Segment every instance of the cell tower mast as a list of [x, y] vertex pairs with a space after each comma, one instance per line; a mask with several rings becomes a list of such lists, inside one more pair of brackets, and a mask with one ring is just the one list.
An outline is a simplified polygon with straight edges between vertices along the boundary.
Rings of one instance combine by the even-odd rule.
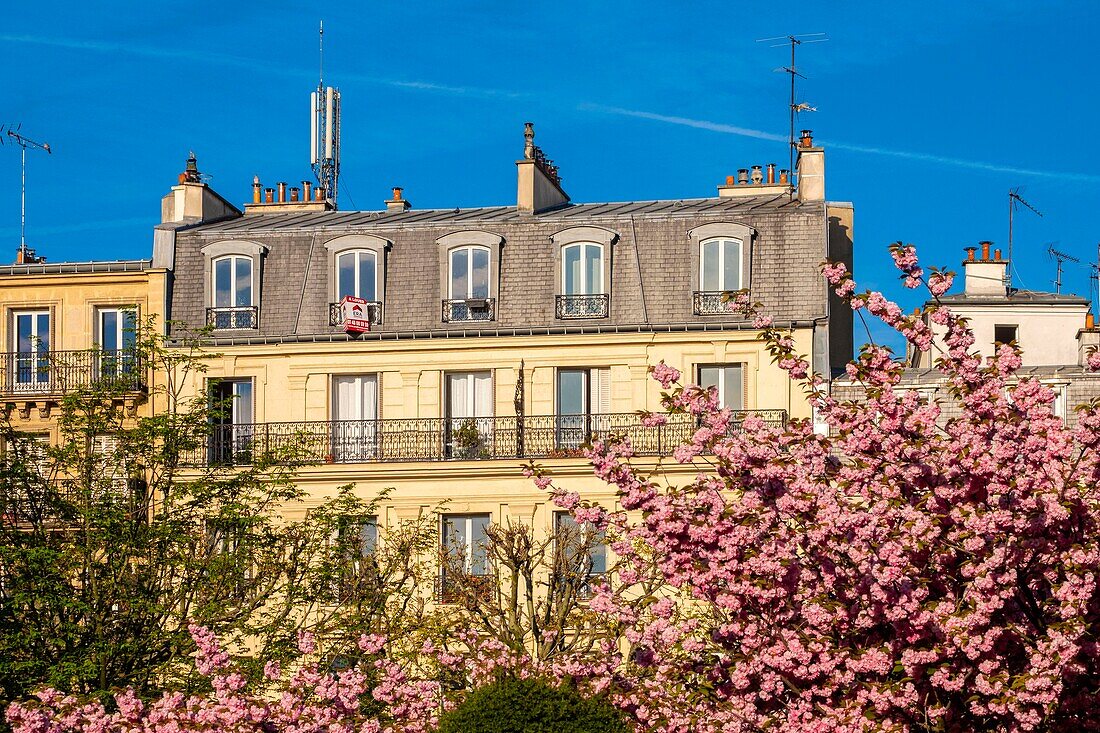
[[28, 148], [43, 150], [48, 154], [53, 154], [48, 143], [39, 143], [19, 133], [18, 126], [14, 129], [9, 127], [6, 131], [6, 135], [0, 138], [1, 145], [5, 137], [12, 139], [21, 149], [21, 206], [20, 261], [26, 261], [34, 258], [34, 251], [28, 249], [25, 240], [25, 226], [26, 172], [26, 154]]
[[340, 93], [337, 88], [324, 86], [323, 77], [323, 20], [319, 29], [319, 82], [316, 90], [311, 93], [311, 133], [310, 152], [311, 166], [319, 186], [324, 189], [324, 196], [332, 203], [333, 209], [337, 207], [338, 186], [340, 165]]

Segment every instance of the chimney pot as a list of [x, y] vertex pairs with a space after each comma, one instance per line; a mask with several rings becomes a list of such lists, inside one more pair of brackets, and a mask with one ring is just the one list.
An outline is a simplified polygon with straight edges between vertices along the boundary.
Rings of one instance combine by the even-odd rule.
[[801, 133], [800, 145], [804, 148], [808, 148], [813, 147], [812, 130], [802, 130]]
[[754, 185], [758, 185], [762, 183], [764, 178], [761, 164], [752, 166], [751, 180]]
[[981, 261], [989, 261], [990, 257], [990, 249], [992, 242], [990, 241], [980, 241], [981, 249]]
[[325, 188], [322, 186], [317, 186], [314, 190], [314, 201], [325, 201]]
[[302, 180], [302, 200], [307, 202], [312, 199], [312, 183], [307, 180]]
[[393, 187], [393, 200], [398, 201], [402, 200], [402, 196], [403, 188], [401, 187]]
[[1086, 314], [1085, 327], [1086, 329], [1091, 330], [1095, 328], [1095, 318], [1093, 313], [1089, 312]]
[[739, 169], [737, 172], [737, 183], [740, 185], [744, 185], [748, 184], [748, 169]]
[[1000, 249], [996, 249], [995, 251], [994, 249], [994, 258], [993, 256], [994, 261], [1000, 262], [1001, 260], [1001, 251]]
[[726, 177], [726, 185], [729, 186], [733, 186], [735, 183], [735, 177], [731, 175], [730, 175]]
[[288, 190], [290, 190], [290, 202], [299, 202], [299, 187], [292, 187]]
[[771, 185], [775, 183], [776, 163], [768, 163], [767, 166], [767, 184]]
[[265, 189], [265, 203], [273, 203], [274, 199], [274, 189], [269, 187]]
[[975, 253], [977, 248], [973, 246], [969, 246], [964, 248], [967, 253], [967, 261], [971, 262], [975, 261]]
[[261, 203], [262, 197], [262, 185], [258, 175], [254, 176], [253, 185], [253, 203], [257, 204]]
[[278, 202], [282, 203], [286, 202], [286, 191], [287, 185], [285, 181], [277, 182], [278, 194]]
[[789, 169], [781, 169], [780, 172], [779, 182], [782, 184], [789, 184]]

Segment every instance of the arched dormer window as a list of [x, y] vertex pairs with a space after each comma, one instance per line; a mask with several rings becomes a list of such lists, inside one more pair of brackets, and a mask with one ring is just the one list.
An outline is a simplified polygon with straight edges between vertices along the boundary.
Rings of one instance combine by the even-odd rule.
[[452, 233], [439, 238], [442, 305], [442, 322], [472, 322], [496, 320], [497, 295], [502, 237], [484, 231], [467, 231]]
[[343, 235], [326, 242], [325, 247], [329, 252], [331, 280], [329, 307], [329, 322], [331, 326], [342, 326], [343, 313], [340, 304], [345, 296], [364, 299], [369, 322], [374, 326], [382, 324], [384, 305], [386, 253], [391, 244], [390, 240], [373, 235]]
[[690, 231], [693, 266], [693, 311], [695, 315], [731, 315], [729, 302], [724, 299], [724, 294], [749, 288], [751, 284], [751, 244], [755, 230], [743, 224], [718, 222], [700, 226]]
[[578, 226], [561, 231], [550, 238], [558, 250], [555, 267], [557, 287], [555, 314], [558, 319], [585, 319], [604, 318], [608, 317], [611, 288], [611, 248], [618, 235], [614, 231], [592, 226]]
[[243, 241], [227, 241], [214, 243], [203, 247], [201, 251], [207, 260], [207, 324], [218, 330], [254, 329], [258, 327], [259, 318], [261, 258], [266, 248], [256, 243]]

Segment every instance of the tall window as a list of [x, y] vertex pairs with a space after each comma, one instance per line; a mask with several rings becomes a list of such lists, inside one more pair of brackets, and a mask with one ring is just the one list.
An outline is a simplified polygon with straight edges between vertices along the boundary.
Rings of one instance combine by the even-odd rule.
[[605, 416], [610, 412], [610, 369], [559, 369], [557, 373], [557, 446], [566, 449], [576, 449], [588, 442], [596, 435], [607, 430], [610, 424]]
[[136, 367], [136, 309], [131, 308], [103, 308], [98, 311], [98, 342], [101, 350], [99, 370], [101, 377], [132, 374]]
[[559, 511], [554, 514], [556, 553], [556, 571], [564, 575], [563, 579], [573, 583], [581, 596], [588, 596], [592, 591], [591, 585], [593, 581], [603, 577], [607, 572], [607, 549], [605, 533], [597, 529], [590, 523], [578, 523], [569, 512]]
[[440, 601], [449, 602], [454, 600], [456, 592], [464, 588], [473, 590], [468, 581], [464, 581], [463, 577], [483, 578], [489, 575], [490, 567], [487, 549], [488, 541], [488, 529], [491, 518], [489, 514], [446, 514], [441, 517], [442, 583]]
[[12, 379], [17, 390], [35, 390], [48, 388], [50, 378], [49, 357], [50, 345], [50, 311], [26, 311], [13, 313], [16, 357]]
[[700, 280], [702, 292], [721, 292], [743, 289], [742, 258], [742, 241], [735, 239], [720, 238], [703, 241], [700, 245]]
[[567, 295], [589, 295], [602, 294], [604, 289], [604, 275], [603, 246], [593, 243], [577, 243], [562, 247], [562, 294]]
[[368, 460], [377, 457], [378, 428], [377, 424], [378, 382], [377, 374], [334, 376], [332, 380], [333, 393], [332, 410], [332, 459], [337, 462], [351, 462]]
[[375, 252], [364, 250], [353, 250], [339, 254], [336, 261], [337, 275], [337, 302], [348, 296], [357, 297], [369, 301], [377, 301], [377, 261]]
[[253, 262], [251, 257], [239, 255], [230, 255], [213, 260], [213, 325], [217, 328], [255, 328], [253, 308], [254, 304]]
[[716, 389], [720, 406], [734, 410], [744, 410], [744, 364], [736, 363], [734, 364], [704, 365], [698, 367], [698, 384], [703, 387], [712, 387]]
[[486, 457], [490, 450], [493, 430], [492, 416], [494, 412], [491, 372], [447, 373], [446, 380], [446, 410], [448, 438], [448, 456], [455, 458], [470, 459]]
[[488, 248], [477, 246], [467, 246], [453, 249], [450, 253], [450, 273], [449, 298], [454, 300], [473, 299], [486, 299], [490, 297], [489, 274], [489, 264], [490, 252]]
[[254, 408], [253, 399], [253, 387], [251, 379], [227, 379], [214, 382], [210, 388], [210, 395], [213, 423], [210, 439], [210, 460], [214, 463], [250, 463], [253, 433]]

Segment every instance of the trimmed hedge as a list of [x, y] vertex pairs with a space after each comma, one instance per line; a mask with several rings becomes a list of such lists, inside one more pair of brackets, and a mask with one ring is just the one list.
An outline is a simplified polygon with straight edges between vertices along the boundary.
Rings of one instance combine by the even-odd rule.
[[540, 680], [506, 677], [494, 683], [474, 690], [460, 706], [442, 716], [438, 733], [627, 733], [628, 729], [619, 711], [603, 700], [583, 698], [576, 690], [566, 686], [557, 687]]

